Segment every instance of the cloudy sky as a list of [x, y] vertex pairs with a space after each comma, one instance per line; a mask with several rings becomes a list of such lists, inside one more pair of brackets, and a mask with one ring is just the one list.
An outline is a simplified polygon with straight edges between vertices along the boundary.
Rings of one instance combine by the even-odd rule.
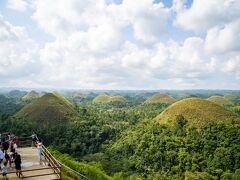
[[63, 88], [108, 89], [232, 89], [240, 89], [240, 0], [234, 0], [123, 0], [0, 0], [0, 87]]

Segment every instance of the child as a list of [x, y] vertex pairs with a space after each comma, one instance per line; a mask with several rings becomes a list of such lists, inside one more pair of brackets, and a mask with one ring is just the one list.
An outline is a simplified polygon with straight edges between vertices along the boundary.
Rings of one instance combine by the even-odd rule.
[[16, 151], [15, 155], [16, 153], [16, 157], [14, 162], [15, 162], [16, 174], [20, 179], [22, 175], [23, 177], [21, 169], [21, 158], [20, 153], [19, 155]]
[[8, 179], [7, 178], [7, 162], [4, 162], [4, 164], [2, 168], [2, 175], [4, 180]]

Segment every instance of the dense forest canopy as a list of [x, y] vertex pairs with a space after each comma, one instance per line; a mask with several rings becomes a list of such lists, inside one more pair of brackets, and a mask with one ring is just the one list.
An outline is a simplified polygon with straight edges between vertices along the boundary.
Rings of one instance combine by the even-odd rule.
[[[32, 131], [36, 131], [55, 156], [70, 167], [82, 173], [91, 179], [217, 179], [240, 179], [240, 130], [239, 126], [240, 118], [240, 92], [222, 91], [169, 91], [160, 93], [167, 93], [179, 101], [171, 106], [167, 103], [144, 103], [146, 99], [159, 92], [145, 91], [105, 91], [110, 97], [123, 97], [125, 101], [114, 101], [93, 103], [93, 99], [102, 92], [72, 91], [64, 91], [60, 94], [54, 93], [43, 93], [40, 97], [29, 98], [27, 102], [21, 97], [26, 97], [27, 92], [18, 91], [4, 92], [0, 94], [0, 132], [11, 132], [20, 136], [30, 136]], [[159, 116], [163, 117], [166, 110], [179, 104], [180, 100], [190, 97], [205, 98], [196, 105], [181, 106], [180, 111], [174, 109], [174, 114], [170, 111], [172, 125], [159, 122]], [[218, 105], [206, 99], [212, 96], [221, 96], [230, 103]], [[201, 115], [200, 111], [210, 104], [213, 110]], [[62, 176], [66, 179], [79, 178], [75, 175], [67, 172]], [[66, 117], [64, 121], [52, 118], [60, 115]], [[40, 122], [43, 118], [50, 122], [42, 126]], [[193, 125], [200, 120], [202, 126]], [[198, 121], [194, 121], [194, 117], [201, 116]], [[210, 116], [212, 121], [207, 121]], [[52, 108], [52, 111], [45, 111]]]

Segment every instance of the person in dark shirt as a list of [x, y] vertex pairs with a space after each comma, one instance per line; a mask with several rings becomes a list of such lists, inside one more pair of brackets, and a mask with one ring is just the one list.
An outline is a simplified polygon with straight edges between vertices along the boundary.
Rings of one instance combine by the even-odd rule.
[[9, 142], [4, 139], [6, 138], [3, 138], [2, 148], [4, 153], [6, 153], [9, 147]]
[[22, 176], [23, 176], [21, 169], [21, 165], [22, 161], [21, 163], [21, 158], [20, 154], [16, 153], [16, 157], [14, 161], [15, 162], [16, 174], [20, 179], [21, 177]]

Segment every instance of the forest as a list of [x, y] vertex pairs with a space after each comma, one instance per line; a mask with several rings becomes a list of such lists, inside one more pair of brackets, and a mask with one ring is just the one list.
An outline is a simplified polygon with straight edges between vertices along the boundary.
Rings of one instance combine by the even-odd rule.
[[[176, 102], [170, 103], [165, 100], [169, 97], [161, 94], [153, 97], [154, 103], [144, 101], [156, 93], [154, 92], [113, 92], [102, 94], [100, 99], [103, 97], [112, 99], [107, 102], [98, 102], [93, 100], [99, 93], [87, 93], [80, 96], [70, 92], [64, 92], [62, 98], [58, 94], [59, 102], [53, 102], [62, 106], [66, 101], [72, 109], [70, 113], [65, 114], [66, 118], [48, 119], [49, 113], [56, 113], [57, 104], [51, 111], [47, 112], [37, 119], [32, 119], [28, 116], [22, 116], [20, 109], [25, 109], [31, 115], [35, 113], [32, 117], [36, 118], [38, 114], [34, 111], [41, 111], [43, 99], [45, 95], [24, 100], [22, 98], [24, 94], [19, 93], [15, 96], [8, 92], [0, 96], [0, 132], [12, 132], [20, 136], [30, 136], [34, 130], [42, 138], [44, 143], [49, 149], [59, 160], [75, 170], [83, 174], [90, 179], [116, 179], [184, 179], [188, 180], [193, 179], [233, 179], [235, 180], [240, 179], [240, 130], [239, 125], [240, 113], [240, 96], [239, 92], [230, 93], [222, 92], [198, 92], [185, 92], [186, 95], [182, 96], [183, 92], [170, 92], [171, 97], [176, 98]], [[227, 99], [232, 103], [218, 105], [212, 101], [208, 108], [214, 117], [222, 117], [225, 119], [218, 119], [210, 121], [204, 116], [193, 124], [189, 124], [195, 116], [193, 113], [197, 113], [196, 117], [202, 116], [200, 110], [196, 111], [193, 109], [197, 106], [191, 104], [195, 97], [201, 98], [207, 107], [210, 100], [205, 100], [213, 95], [221, 96]], [[187, 98], [192, 101], [181, 105], [181, 109], [186, 105], [186, 109], [177, 114], [174, 123], [168, 124], [160, 122], [156, 117], [160, 114], [165, 112], [170, 113], [176, 103], [178, 103]], [[63, 175], [63, 179], [81, 179], [81, 177], [66, 171]], [[114, 99], [116, 95], [121, 95], [125, 99], [120, 101]], [[44, 124], [38, 123], [41, 118], [49, 122]], [[211, 108], [215, 108], [219, 112], [211, 111]], [[159, 98], [159, 102], [155, 102], [155, 97]], [[48, 99], [53, 98], [48, 95]], [[190, 114], [194, 117], [189, 116], [189, 108]], [[197, 123], [201, 120], [201, 124]]]

